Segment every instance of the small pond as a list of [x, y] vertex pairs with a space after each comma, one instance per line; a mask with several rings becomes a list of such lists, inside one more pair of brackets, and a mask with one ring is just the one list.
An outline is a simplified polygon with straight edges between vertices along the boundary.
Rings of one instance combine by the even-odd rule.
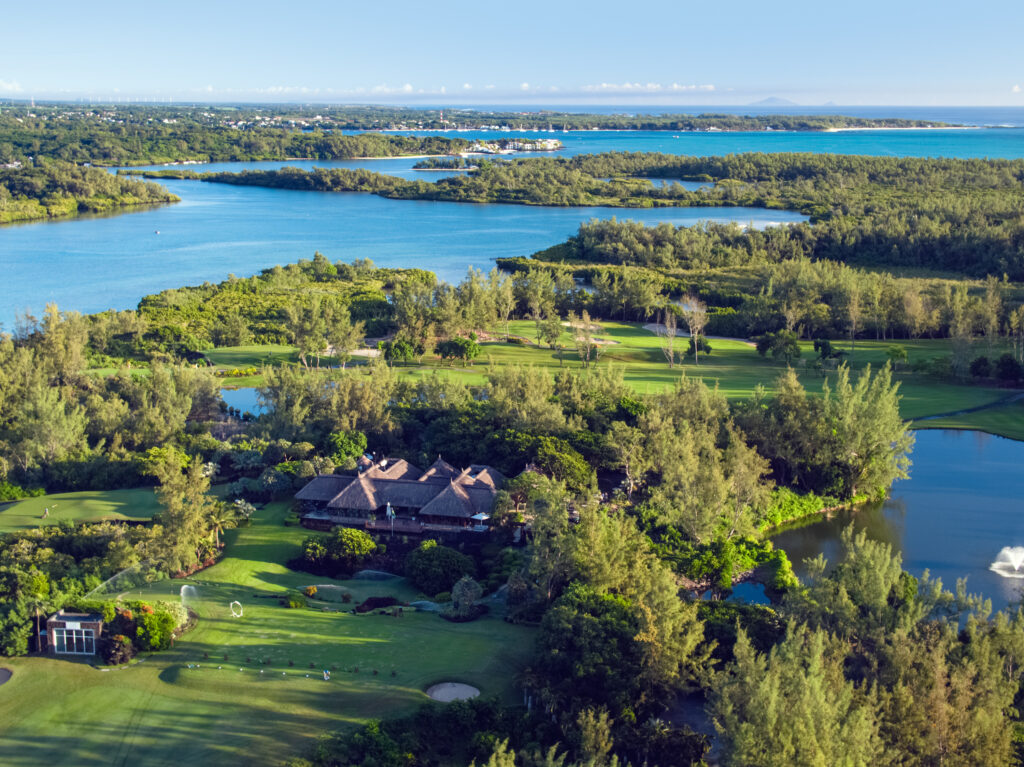
[[954, 590], [957, 579], [966, 578], [968, 593], [979, 593], [990, 599], [997, 610], [1021, 599], [1024, 580], [1003, 577], [989, 569], [1003, 547], [1024, 545], [1024, 443], [973, 431], [918, 430], [912, 456], [911, 479], [895, 483], [889, 500], [782, 532], [773, 537], [774, 544], [788, 553], [798, 577], [805, 574], [804, 560], [822, 553], [831, 563], [838, 558], [840, 532], [851, 523], [859, 530], [864, 529], [871, 538], [889, 543], [903, 555], [903, 568], [919, 577], [927, 569], [933, 577], [940, 578], [947, 589]]
[[258, 404], [258, 390], [255, 388], [221, 388], [221, 396], [225, 403], [231, 408], [235, 408], [243, 414], [247, 412], [257, 416], [263, 413], [264, 409]]

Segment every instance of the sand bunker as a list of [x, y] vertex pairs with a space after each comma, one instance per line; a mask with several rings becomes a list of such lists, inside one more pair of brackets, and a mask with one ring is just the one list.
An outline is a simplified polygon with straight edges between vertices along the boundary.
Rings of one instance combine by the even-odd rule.
[[431, 699], [442, 702], [450, 702], [458, 700], [465, 700], [477, 697], [481, 694], [477, 688], [461, 683], [446, 682], [433, 685], [427, 689], [426, 693]]
[[[0, 668], [0, 686], [7, 682], [11, 677], [13, 673], [9, 670], [4, 668]], [[468, 697], [473, 697], [472, 695]]]

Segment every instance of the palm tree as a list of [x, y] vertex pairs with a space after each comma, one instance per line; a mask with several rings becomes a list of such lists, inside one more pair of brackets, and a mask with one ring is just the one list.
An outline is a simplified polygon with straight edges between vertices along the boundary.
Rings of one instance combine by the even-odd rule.
[[211, 510], [207, 520], [214, 542], [215, 549], [220, 549], [220, 536], [226, 530], [234, 527], [237, 523], [237, 514], [235, 508], [225, 503], [217, 503]]

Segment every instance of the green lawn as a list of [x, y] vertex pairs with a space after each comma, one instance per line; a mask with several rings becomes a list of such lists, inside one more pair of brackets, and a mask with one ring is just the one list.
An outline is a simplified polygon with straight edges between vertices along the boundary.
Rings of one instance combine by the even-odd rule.
[[[160, 509], [152, 488], [140, 488], [108, 491], [85, 491], [54, 494], [24, 500], [5, 506], [0, 506], [0, 533], [39, 526], [43, 524], [56, 524], [61, 521], [88, 522], [107, 520], [144, 520], [150, 518]], [[45, 508], [49, 508], [49, 514], [46, 519], [42, 519]]]
[[1018, 440], [1024, 440], [1024, 403], [1017, 402], [1002, 406], [958, 416], [916, 422], [914, 427], [923, 428], [974, 429]]
[[[121, 670], [101, 670], [79, 662], [41, 658], [13, 658], [2, 663], [15, 674], [0, 690], [0, 764], [26, 767], [60, 760], [77, 765], [190, 764], [277, 764], [309, 747], [317, 733], [374, 718], [406, 714], [428, 700], [422, 690], [438, 681], [463, 681], [479, 687], [485, 695], [511, 696], [511, 682], [531, 648], [533, 631], [489, 616], [468, 624], [451, 624], [433, 614], [406, 612], [402, 618], [341, 613], [339, 603], [316, 603], [316, 609], [288, 610], [273, 600], [253, 597], [332, 581], [288, 570], [283, 563], [295, 554], [308, 531], [280, 524], [288, 513], [287, 504], [274, 504], [260, 511], [252, 527], [229, 532], [225, 559], [187, 581], [165, 581], [143, 590], [142, 597], [176, 599], [183, 583], [192, 583], [198, 592], [192, 606], [202, 616], [199, 625], [172, 649]], [[383, 582], [361, 581], [333, 582], [351, 591], [356, 602], [372, 595], [393, 595], [406, 600], [419, 596], [402, 578]], [[236, 599], [244, 606], [244, 617], [233, 618], [228, 605]], [[337, 666], [330, 681], [323, 681], [322, 670]]]
[[[614, 342], [605, 346], [599, 365], [622, 365], [626, 382], [640, 393], [655, 393], [673, 387], [682, 374], [702, 379], [731, 398], [748, 398], [759, 384], [770, 389], [773, 381], [784, 371], [784, 364], [760, 357], [750, 342], [732, 339], [711, 339], [712, 355], [702, 357], [697, 365], [691, 357], [671, 370], [664, 359], [660, 339], [637, 323], [604, 322], [596, 337]], [[895, 343], [908, 351], [908, 363], [898, 375], [903, 396], [902, 413], [909, 418], [953, 412], [996, 402], [1008, 396], [1008, 391], [992, 387], [947, 383], [905, 370], [914, 362], [949, 355], [949, 341], [922, 339], [910, 341], [858, 341], [850, 364], [857, 369], [869, 363], [877, 369], [887, 361], [886, 350]], [[535, 345], [535, 327], [533, 321], [515, 321], [510, 324], [511, 334], [530, 339], [530, 344], [518, 345], [497, 341], [483, 343], [480, 357], [470, 366], [454, 365], [429, 356], [419, 363], [395, 367], [401, 377], [415, 379], [436, 371], [476, 386], [485, 383], [489, 365], [523, 364], [546, 368], [554, 372], [563, 367], [582, 368], [568, 331], [561, 336], [562, 353]], [[215, 349], [207, 355], [216, 362], [232, 368], [259, 365], [268, 354], [276, 361], [297, 360], [294, 348], [282, 346]], [[984, 411], [959, 419], [960, 428], [979, 428], [1018, 438], [1024, 427], [1009, 420], [1004, 427], [1001, 419]], [[819, 391], [825, 379], [810, 366], [815, 355], [812, 342], [801, 342], [803, 357], [795, 367], [808, 390]], [[246, 379], [230, 379], [225, 382], [237, 386], [258, 385]], [[676, 349], [685, 349], [687, 339], [678, 339]]]

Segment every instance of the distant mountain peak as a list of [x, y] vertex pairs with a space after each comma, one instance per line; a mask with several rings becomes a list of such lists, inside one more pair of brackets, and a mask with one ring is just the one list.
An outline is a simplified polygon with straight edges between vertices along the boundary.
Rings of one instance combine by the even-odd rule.
[[748, 105], [749, 106], [799, 106], [796, 102], [780, 97], [769, 97]]

